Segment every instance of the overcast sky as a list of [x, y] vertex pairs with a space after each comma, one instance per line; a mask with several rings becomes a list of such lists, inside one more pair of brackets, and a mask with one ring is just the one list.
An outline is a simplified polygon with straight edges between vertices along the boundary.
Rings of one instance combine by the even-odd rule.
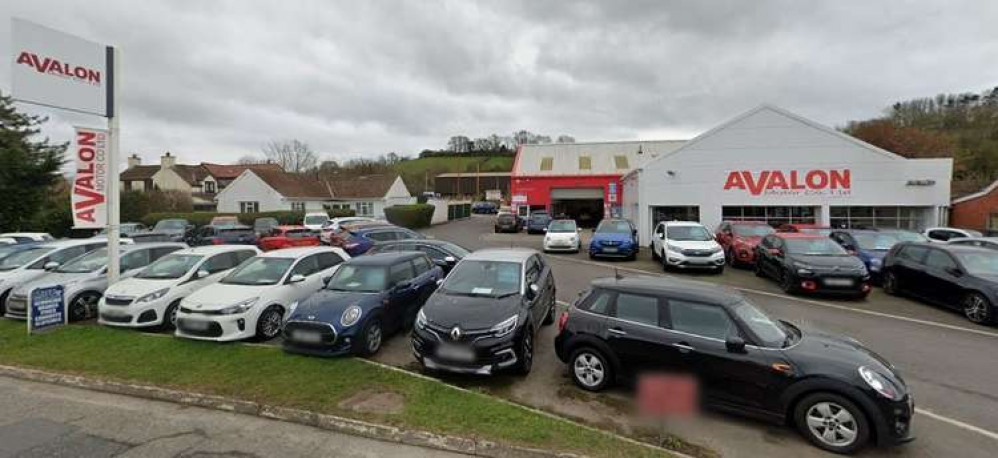
[[[461, 133], [474, 137], [525, 129], [549, 135], [569, 134], [582, 141], [689, 138], [761, 103], [772, 103], [831, 126], [877, 115], [894, 100], [946, 92], [978, 91], [998, 85], [998, 1], [825, 1], [608, 1], [604, 2], [490, 1], [177, 1], [69, 1], [23, 0], [0, 2], [0, 21], [7, 30], [11, 15], [119, 47], [123, 53], [121, 117], [123, 153], [137, 152], [148, 163], [169, 149], [184, 162], [227, 162], [258, 151], [270, 139], [299, 138], [328, 158], [399, 152], [405, 154], [445, 146], [448, 136]], [[44, 111], [54, 117], [46, 132], [57, 141], [69, 140], [71, 124], [99, 125], [100, 119]], [[10, 92], [10, 64], [0, 65], [0, 91]], [[0, 50], [12, 63], [10, 33], [0, 33]]]

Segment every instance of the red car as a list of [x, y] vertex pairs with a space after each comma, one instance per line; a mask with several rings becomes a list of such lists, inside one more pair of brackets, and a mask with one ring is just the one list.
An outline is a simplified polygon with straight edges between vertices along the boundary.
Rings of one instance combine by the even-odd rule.
[[755, 261], [755, 248], [764, 236], [776, 232], [773, 228], [765, 222], [749, 221], [724, 221], [719, 226], [715, 235], [717, 241], [725, 251], [727, 262], [733, 267], [752, 265]]
[[268, 251], [286, 248], [308, 246], [319, 246], [320, 242], [317, 234], [309, 230], [303, 226], [278, 226], [272, 230], [269, 236], [261, 238], [258, 243], [261, 250]]
[[815, 224], [807, 224], [796, 223], [792, 224], [782, 224], [777, 230], [777, 232], [784, 233], [800, 233], [821, 235], [826, 236], [830, 235], [832, 228]]

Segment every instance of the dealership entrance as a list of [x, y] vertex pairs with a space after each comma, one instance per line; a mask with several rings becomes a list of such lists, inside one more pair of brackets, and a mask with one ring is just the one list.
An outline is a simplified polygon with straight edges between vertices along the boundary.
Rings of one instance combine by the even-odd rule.
[[602, 188], [554, 188], [550, 190], [551, 202], [551, 215], [556, 218], [564, 217], [575, 220], [580, 227], [594, 227], [602, 220], [604, 213], [604, 192]]

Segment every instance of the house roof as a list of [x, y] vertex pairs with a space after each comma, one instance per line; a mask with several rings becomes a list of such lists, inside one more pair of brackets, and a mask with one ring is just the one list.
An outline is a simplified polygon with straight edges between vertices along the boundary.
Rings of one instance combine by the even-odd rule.
[[222, 164], [204, 163], [199, 164], [206, 169], [212, 176], [218, 179], [234, 179], [240, 175], [245, 170], [283, 171], [282, 167], [275, 163], [249, 164], [226, 165]]
[[382, 198], [388, 193], [392, 186], [399, 177], [398, 175], [369, 175], [352, 178], [342, 179], [338, 178], [328, 182], [333, 192], [333, 197], [339, 199]]
[[280, 194], [286, 198], [317, 199], [332, 199], [332, 190], [325, 182], [286, 172], [282, 170], [260, 169], [249, 170], [261, 179]]
[[208, 170], [200, 165], [191, 165], [177, 164], [170, 168], [186, 182], [190, 185], [195, 186], [202, 181], [208, 176]]
[[120, 180], [125, 181], [141, 181], [151, 179], [160, 169], [160, 165], [137, 165], [127, 169], [120, 174]]
[[986, 187], [981, 190], [977, 192], [960, 197], [952, 200], [952, 204], [956, 204], [972, 200], [989, 195], [997, 189], [998, 189], [998, 179]]
[[515, 176], [574, 176], [597, 175], [623, 175], [656, 157], [670, 153], [685, 144], [686, 140], [654, 140], [648, 141], [595, 142], [591, 143], [567, 143], [536, 145], [522, 145], [519, 149], [512, 173]]

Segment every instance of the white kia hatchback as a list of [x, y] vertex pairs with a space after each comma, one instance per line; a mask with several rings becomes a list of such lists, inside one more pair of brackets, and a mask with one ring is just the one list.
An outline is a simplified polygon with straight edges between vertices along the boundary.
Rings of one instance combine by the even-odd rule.
[[202, 288], [218, 281], [239, 264], [261, 253], [257, 248], [245, 245], [214, 245], [190, 248], [174, 252], [158, 260], [133, 276], [109, 287], [100, 301], [98, 322], [103, 325], [119, 327], [139, 328], [156, 326], [171, 330], [175, 328], [177, 312], [182, 299]]
[[231, 341], [248, 339], [269, 340], [279, 335], [286, 315], [296, 307], [298, 303], [319, 290], [332, 275], [343, 261], [351, 258], [343, 249], [332, 247], [302, 247], [277, 250], [261, 254], [248, 260], [216, 283], [196, 291], [181, 301], [177, 319], [176, 336], [193, 339], [220, 341]]

